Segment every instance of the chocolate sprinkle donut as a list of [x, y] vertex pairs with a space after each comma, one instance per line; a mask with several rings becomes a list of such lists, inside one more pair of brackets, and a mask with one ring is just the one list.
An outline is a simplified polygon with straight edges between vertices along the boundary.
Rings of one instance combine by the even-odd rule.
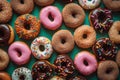
[[93, 26], [94, 27], [96, 31], [98, 31], [102, 33], [104, 32], [108, 32], [113, 23], [112, 15], [110, 14], [112, 14], [110, 10], [107, 9], [103, 9], [99, 8], [94, 10], [90, 13], [89, 17], [91, 26]]
[[113, 61], [108, 60], [100, 62], [98, 68], [97, 73], [99, 80], [117, 80], [117, 78], [119, 74], [119, 70], [117, 64]]
[[32, 70], [32, 74], [33, 80], [49, 80], [50, 76], [51, 77], [53, 70], [53, 66], [51, 66], [51, 65], [48, 61], [42, 60], [40, 61], [38, 61], [33, 65]]
[[10, 3], [6, 1], [8, 0], [0, 0], [0, 23], [7, 23], [12, 17], [12, 9], [10, 4], [8, 4]]
[[72, 74], [75, 70], [75, 68], [73, 62], [70, 58], [69, 56], [65, 55], [58, 55], [54, 62], [55, 67], [56, 65], [55, 73], [61, 77], [66, 77]]
[[33, 0], [11, 0], [11, 3], [12, 7], [16, 13], [20, 14], [24, 14], [29, 13], [33, 10], [34, 6], [34, 4]]
[[118, 51], [117, 52], [117, 48], [115, 44], [108, 38], [102, 38], [97, 41], [96, 42], [93, 46], [93, 51], [97, 57], [99, 61], [100, 60], [110, 60], [108, 59], [114, 60]]

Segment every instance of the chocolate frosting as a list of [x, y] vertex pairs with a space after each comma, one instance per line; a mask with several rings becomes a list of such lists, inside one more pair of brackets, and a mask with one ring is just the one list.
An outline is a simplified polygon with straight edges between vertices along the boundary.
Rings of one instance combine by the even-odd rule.
[[4, 24], [0, 24], [0, 45], [7, 45], [10, 38], [10, 29], [8, 25]]

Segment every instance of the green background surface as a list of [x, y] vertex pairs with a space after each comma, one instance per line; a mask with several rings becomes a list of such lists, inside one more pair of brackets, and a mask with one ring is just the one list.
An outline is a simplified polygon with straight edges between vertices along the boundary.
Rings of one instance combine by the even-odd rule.
[[[51, 40], [54, 33], [59, 30], [63, 29], [66, 30], [66, 29], [72, 32], [72, 34], [74, 33], [74, 29], [69, 28], [64, 25], [64, 23], [62, 23], [62, 25], [58, 30], [52, 31], [45, 29], [42, 25], [41, 28], [39, 35], [40, 36], [44, 36], [50, 39]], [[79, 48], [75, 45], [74, 49], [69, 53], [67, 54], [74, 60], [75, 55], [82, 50], [87, 50], [91, 52], [92, 52], [91, 48], [87, 49], [83, 49]], [[19, 67], [21, 66], [18, 66], [12, 62], [10, 61], [9, 65], [8, 66], [5, 71], [6, 71], [11, 75], [14, 70]], [[59, 0], [55, 0], [54, 4], [51, 5], [58, 7], [62, 13], [62, 10], [64, 7], [66, 5], [61, 2], [65, 0], [57, 1]], [[35, 16], [39, 19], [39, 16], [40, 10], [43, 8], [35, 5], [34, 9], [31, 14]], [[32, 66], [35, 62], [36, 61], [37, 61], [32, 55], [31, 58], [28, 64], [22, 66], [27, 67], [30, 69], [32, 68]], [[14, 26], [14, 23], [16, 19], [19, 15], [14, 12], [13, 11], [13, 16], [10, 22], [9, 23], [15, 30]], [[25, 41], [26, 40], [19, 39], [16, 33], [16, 31], [14, 31], [15, 33], [15, 41], [22, 41], [26, 42], [30, 47], [30, 45], [33, 40], [29, 40]], [[112, 14], [113, 16], [114, 21], [116, 21], [120, 20], [120, 12], [116, 12]], [[98, 79], [96, 73], [91, 74], [93, 75], [87, 76], [85, 77], [89, 80], [96, 80]], [[86, 25], [90, 25], [88, 16], [90, 12], [91, 11], [86, 11], [85, 9], [86, 17], [84, 23]], [[55, 59], [58, 54], [54, 51], [52, 55], [48, 60], [52, 63], [53, 63]], [[104, 34], [97, 33], [97, 39], [103, 37], [109, 37], [107, 33], [102, 33]], [[5, 47], [0, 47], [7, 51], [9, 46]], [[104, 8], [104, 5], [101, 3], [100, 7]], [[73, 1], [78, 4], [78, 1], [76, 0]], [[120, 50], [120, 46], [118, 44], [118, 46]], [[117, 79], [120, 80], [120, 77]], [[7, 0], [9, 1], [11, 0]]]

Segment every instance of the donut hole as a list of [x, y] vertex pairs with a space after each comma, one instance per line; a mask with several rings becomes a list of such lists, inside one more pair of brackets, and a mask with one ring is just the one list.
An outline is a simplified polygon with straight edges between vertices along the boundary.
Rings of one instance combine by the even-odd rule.
[[4, 37], [5, 34], [4, 33], [1, 28], [0, 31], [0, 37]]
[[87, 38], [87, 34], [83, 34], [83, 38], [86, 39]]
[[89, 0], [87, 1], [91, 1], [93, 0]]
[[18, 54], [16, 54], [20, 57], [22, 54], [20, 50], [16, 49], [16, 50]]
[[104, 51], [106, 52], [110, 50], [111, 49], [110, 45], [104, 44], [103, 47]]
[[25, 80], [25, 75], [20, 75], [19, 80]]
[[112, 72], [112, 68], [108, 68], [106, 71], [107, 74], [110, 74]]
[[84, 65], [88, 66], [89, 65], [87, 61], [85, 60], [83, 61]]
[[61, 66], [66, 66], [67, 64], [67, 62], [63, 62], [62, 61]]
[[98, 18], [100, 23], [104, 22], [104, 21], [106, 18], [105, 13], [101, 11], [98, 15]]
[[120, 31], [118, 33], [120, 36]]
[[26, 22], [25, 24], [24, 22], [24, 27], [25, 29], [30, 30], [30, 24]]
[[2, 8], [2, 5], [0, 5], [0, 13], [3, 9]]
[[44, 51], [45, 49], [44, 45], [40, 45], [39, 48], [40, 51]]
[[63, 38], [61, 41], [62, 44], [65, 44], [66, 42], [65, 38], [64, 40]]
[[52, 21], [54, 21], [54, 19], [51, 13], [50, 15], [49, 13], [48, 18]]
[[76, 13], [72, 13], [72, 17], [76, 18]]
[[24, 4], [24, 0], [20, 0], [20, 3], [23, 4]]

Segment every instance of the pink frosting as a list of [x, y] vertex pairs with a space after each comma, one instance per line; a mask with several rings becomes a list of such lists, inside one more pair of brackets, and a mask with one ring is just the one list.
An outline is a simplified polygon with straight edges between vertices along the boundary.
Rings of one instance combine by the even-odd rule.
[[25, 43], [17, 41], [18, 42], [13, 42], [15, 43], [11, 44], [8, 50], [8, 53], [12, 61], [19, 65], [21, 65], [25, 64], [29, 61], [31, 53], [31, 50], [30, 49]]
[[[61, 26], [62, 22], [62, 16], [58, 8], [53, 6], [48, 6], [44, 8], [43, 8], [40, 13], [40, 18], [41, 22], [44, 26], [46, 28], [51, 30], [55, 30]], [[52, 22], [48, 17], [50, 14], [54, 20]]]
[[[89, 75], [96, 71], [97, 67], [97, 61], [95, 57], [93, 55], [86, 51], [81, 51], [83, 52], [78, 53], [74, 60], [74, 63], [76, 67], [80, 72], [81, 73], [84, 75]], [[84, 60], [87, 61], [88, 65], [86, 65], [84, 64]]]

